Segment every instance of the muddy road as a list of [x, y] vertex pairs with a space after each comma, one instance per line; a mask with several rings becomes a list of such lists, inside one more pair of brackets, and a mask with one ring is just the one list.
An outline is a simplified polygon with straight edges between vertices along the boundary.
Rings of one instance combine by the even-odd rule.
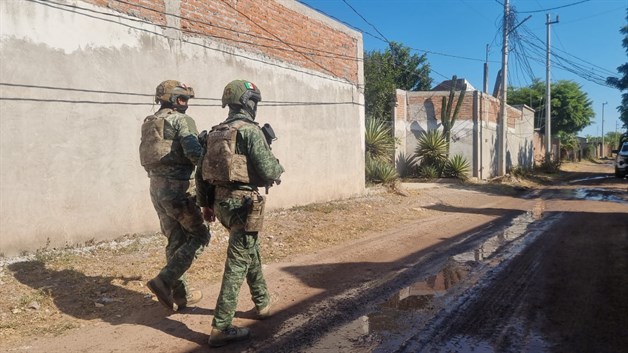
[[[628, 352], [628, 182], [613, 177], [604, 165], [574, 173], [563, 184], [527, 193], [517, 200], [498, 198], [486, 204], [480, 202], [463, 207], [443, 204], [432, 207], [447, 210], [448, 216], [464, 215], [452, 222], [472, 222], [476, 215], [498, 216], [491, 221], [405, 258], [403, 270], [373, 283], [349, 298], [337, 300], [335, 315], [322, 314], [320, 326], [308, 323], [301, 333], [306, 335], [330, 325], [322, 339], [316, 337], [310, 346], [295, 345], [289, 336], [263, 347], [265, 352], [276, 351], [279, 346], [285, 351], [328, 352]], [[447, 219], [440, 232], [452, 227]], [[469, 221], [463, 217], [473, 215]]]
[[[612, 178], [612, 165], [590, 163], [575, 169], [563, 183], [508, 195], [456, 185], [439, 186], [411, 194], [417, 205], [404, 211], [425, 215], [418, 219], [392, 225], [385, 231], [372, 232], [363, 237], [265, 266], [265, 275], [276, 304], [276, 314], [268, 320], [257, 322], [245, 285], [242, 290], [235, 323], [252, 329], [252, 340], [210, 350], [207, 343], [219, 283], [212, 282], [202, 288], [206, 296], [197, 307], [174, 314], [154, 305], [122, 315], [119, 323], [93, 321], [55, 337], [39, 336], [6, 348], [13, 352], [258, 352], [627, 352], [628, 334], [628, 181]], [[359, 215], [347, 215], [347, 219], [359, 219]]]

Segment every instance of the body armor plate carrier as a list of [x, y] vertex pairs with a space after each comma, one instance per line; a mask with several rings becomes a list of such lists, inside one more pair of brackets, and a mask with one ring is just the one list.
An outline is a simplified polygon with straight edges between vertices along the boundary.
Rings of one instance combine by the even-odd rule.
[[146, 166], [160, 163], [164, 157], [168, 155], [172, 149], [173, 140], [164, 140], [164, 127], [165, 119], [156, 117], [155, 115], [146, 117], [141, 128], [142, 130], [142, 136], [140, 146], [139, 148], [141, 165]]
[[246, 123], [238, 121], [231, 126], [227, 124], [220, 124], [213, 127], [207, 136], [207, 145], [205, 155], [202, 164], [202, 175], [203, 179], [215, 185], [223, 185], [235, 182], [247, 184], [253, 183], [248, 170], [246, 155], [236, 154], [235, 150], [237, 133], [238, 129]]

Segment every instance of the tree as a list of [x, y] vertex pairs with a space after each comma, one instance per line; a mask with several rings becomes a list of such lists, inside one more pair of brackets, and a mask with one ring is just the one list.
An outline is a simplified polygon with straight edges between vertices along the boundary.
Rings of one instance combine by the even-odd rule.
[[[607, 83], [623, 92], [624, 91], [628, 91], [628, 62], [617, 68], [618, 73], [623, 77], [607, 77]], [[628, 128], [628, 92], [622, 93], [622, 104], [616, 108], [620, 114], [620, 120], [624, 123], [623, 128]], [[626, 49], [626, 53], [628, 57], [628, 24], [620, 29], [620, 33], [625, 35], [622, 41], [622, 46]], [[628, 8], [627, 13], [626, 19], [628, 20]]]
[[587, 95], [576, 82], [567, 80], [562, 80], [551, 86], [552, 127], [552, 131], [563, 132], [569, 134], [577, 133], [592, 123], [592, 119], [595, 115], [592, 108], [592, 102]]
[[366, 52], [364, 58], [365, 86], [365, 112], [367, 117], [388, 121], [392, 121], [392, 112], [395, 96], [395, 89], [400, 89], [414, 91], [427, 90], [431, 87], [430, 68], [425, 54], [421, 55], [411, 54], [409, 48], [395, 42], [391, 42], [389, 47], [384, 51], [374, 51]]
[[536, 77], [528, 87], [514, 88], [516, 87], [508, 87], [508, 104], [525, 104], [534, 109], [535, 111], [535, 127], [542, 126], [544, 125], [545, 111], [545, 83]]
[[[553, 134], [557, 134], [561, 132], [568, 134], [573, 134], [579, 132], [585, 127], [591, 124], [594, 113], [592, 107], [592, 103], [587, 94], [581, 90], [581, 86], [574, 81], [566, 80], [561, 80], [551, 84], [551, 127]], [[540, 126], [542, 131], [544, 131], [545, 117], [545, 103], [543, 97], [545, 97], [545, 85], [539, 80], [535, 79], [530, 86], [521, 88], [509, 88], [508, 99], [508, 104], [525, 104], [530, 106], [535, 109], [535, 126]]]
[[612, 149], [620, 148], [620, 141], [622, 134], [621, 132], [609, 131], [611, 132], [607, 132], [605, 138], [605, 142], [612, 146]]

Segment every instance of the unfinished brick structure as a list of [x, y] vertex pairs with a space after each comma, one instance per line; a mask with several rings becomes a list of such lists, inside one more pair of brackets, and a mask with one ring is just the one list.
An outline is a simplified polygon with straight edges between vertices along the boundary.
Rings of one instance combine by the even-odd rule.
[[[500, 101], [496, 98], [476, 90], [471, 90], [466, 92], [457, 120], [451, 131], [450, 155], [461, 154], [470, 162], [472, 169], [472, 176], [482, 179], [490, 178], [497, 175], [498, 152], [498, 131], [500, 108]], [[402, 152], [406, 156], [413, 155], [420, 135], [424, 132], [442, 128], [440, 118], [442, 97], [448, 97], [449, 91], [413, 92], [397, 90], [397, 106], [395, 110], [395, 136], [401, 141], [396, 154], [398, 158]], [[506, 168], [510, 169], [517, 166], [532, 167], [534, 160], [534, 149], [533, 110], [526, 106], [515, 107], [507, 106], [508, 122], [506, 156]], [[459, 93], [456, 93], [456, 101]]]

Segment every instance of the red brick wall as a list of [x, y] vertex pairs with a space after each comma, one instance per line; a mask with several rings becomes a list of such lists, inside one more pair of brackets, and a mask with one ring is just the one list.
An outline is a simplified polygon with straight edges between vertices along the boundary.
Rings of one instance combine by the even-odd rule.
[[[408, 105], [421, 106], [432, 105], [434, 108], [434, 116], [439, 122], [441, 118], [442, 96], [448, 97], [449, 92], [435, 92], [428, 96], [424, 96], [410, 95]], [[500, 112], [500, 101], [493, 97], [489, 97], [485, 96], [480, 108], [482, 110], [480, 114], [483, 121], [487, 121], [498, 124]], [[457, 120], [472, 120], [474, 115], [473, 91], [470, 91], [465, 94], [458, 116]], [[521, 110], [508, 106], [508, 126], [513, 129], [519, 123], [523, 121], [523, 115]], [[453, 102], [454, 108], [457, 103], [459, 93], [457, 92]], [[405, 104], [400, 99], [398, 94], [397, 99], [397, 105]]]
[[[448, 92], [436, 92], [428, 96], [423, 96], [411, 95], [408, 104], [422, 106], [433, 105], [435, 118], [440, 121], [441, 117], [442, 98], [443, 96], [448, 98], [449, 94]], [[473, 120], [473, 92], [470, 91], [465, 94], [458, 116], [459, 120]], [[457, 103], [459, 95], [457, 91], [453, 104], [452, 111]], [[398, 100], [397, 104], [405, 104], [405, 102]]]
[[[243, 49], [302, 67], [345, 79], [355, 84], [358, 82], [358, 43], [356, 38], [332, 28], [321, 22], [286, 7], [272, 0], [180, 0], [180, 30], [186, 35], [200, 37], [208, 37]], [[164, 0], [83, 0], [89, 3], [107, 8], [149, 21], [162, 26], [166, 24]]]

